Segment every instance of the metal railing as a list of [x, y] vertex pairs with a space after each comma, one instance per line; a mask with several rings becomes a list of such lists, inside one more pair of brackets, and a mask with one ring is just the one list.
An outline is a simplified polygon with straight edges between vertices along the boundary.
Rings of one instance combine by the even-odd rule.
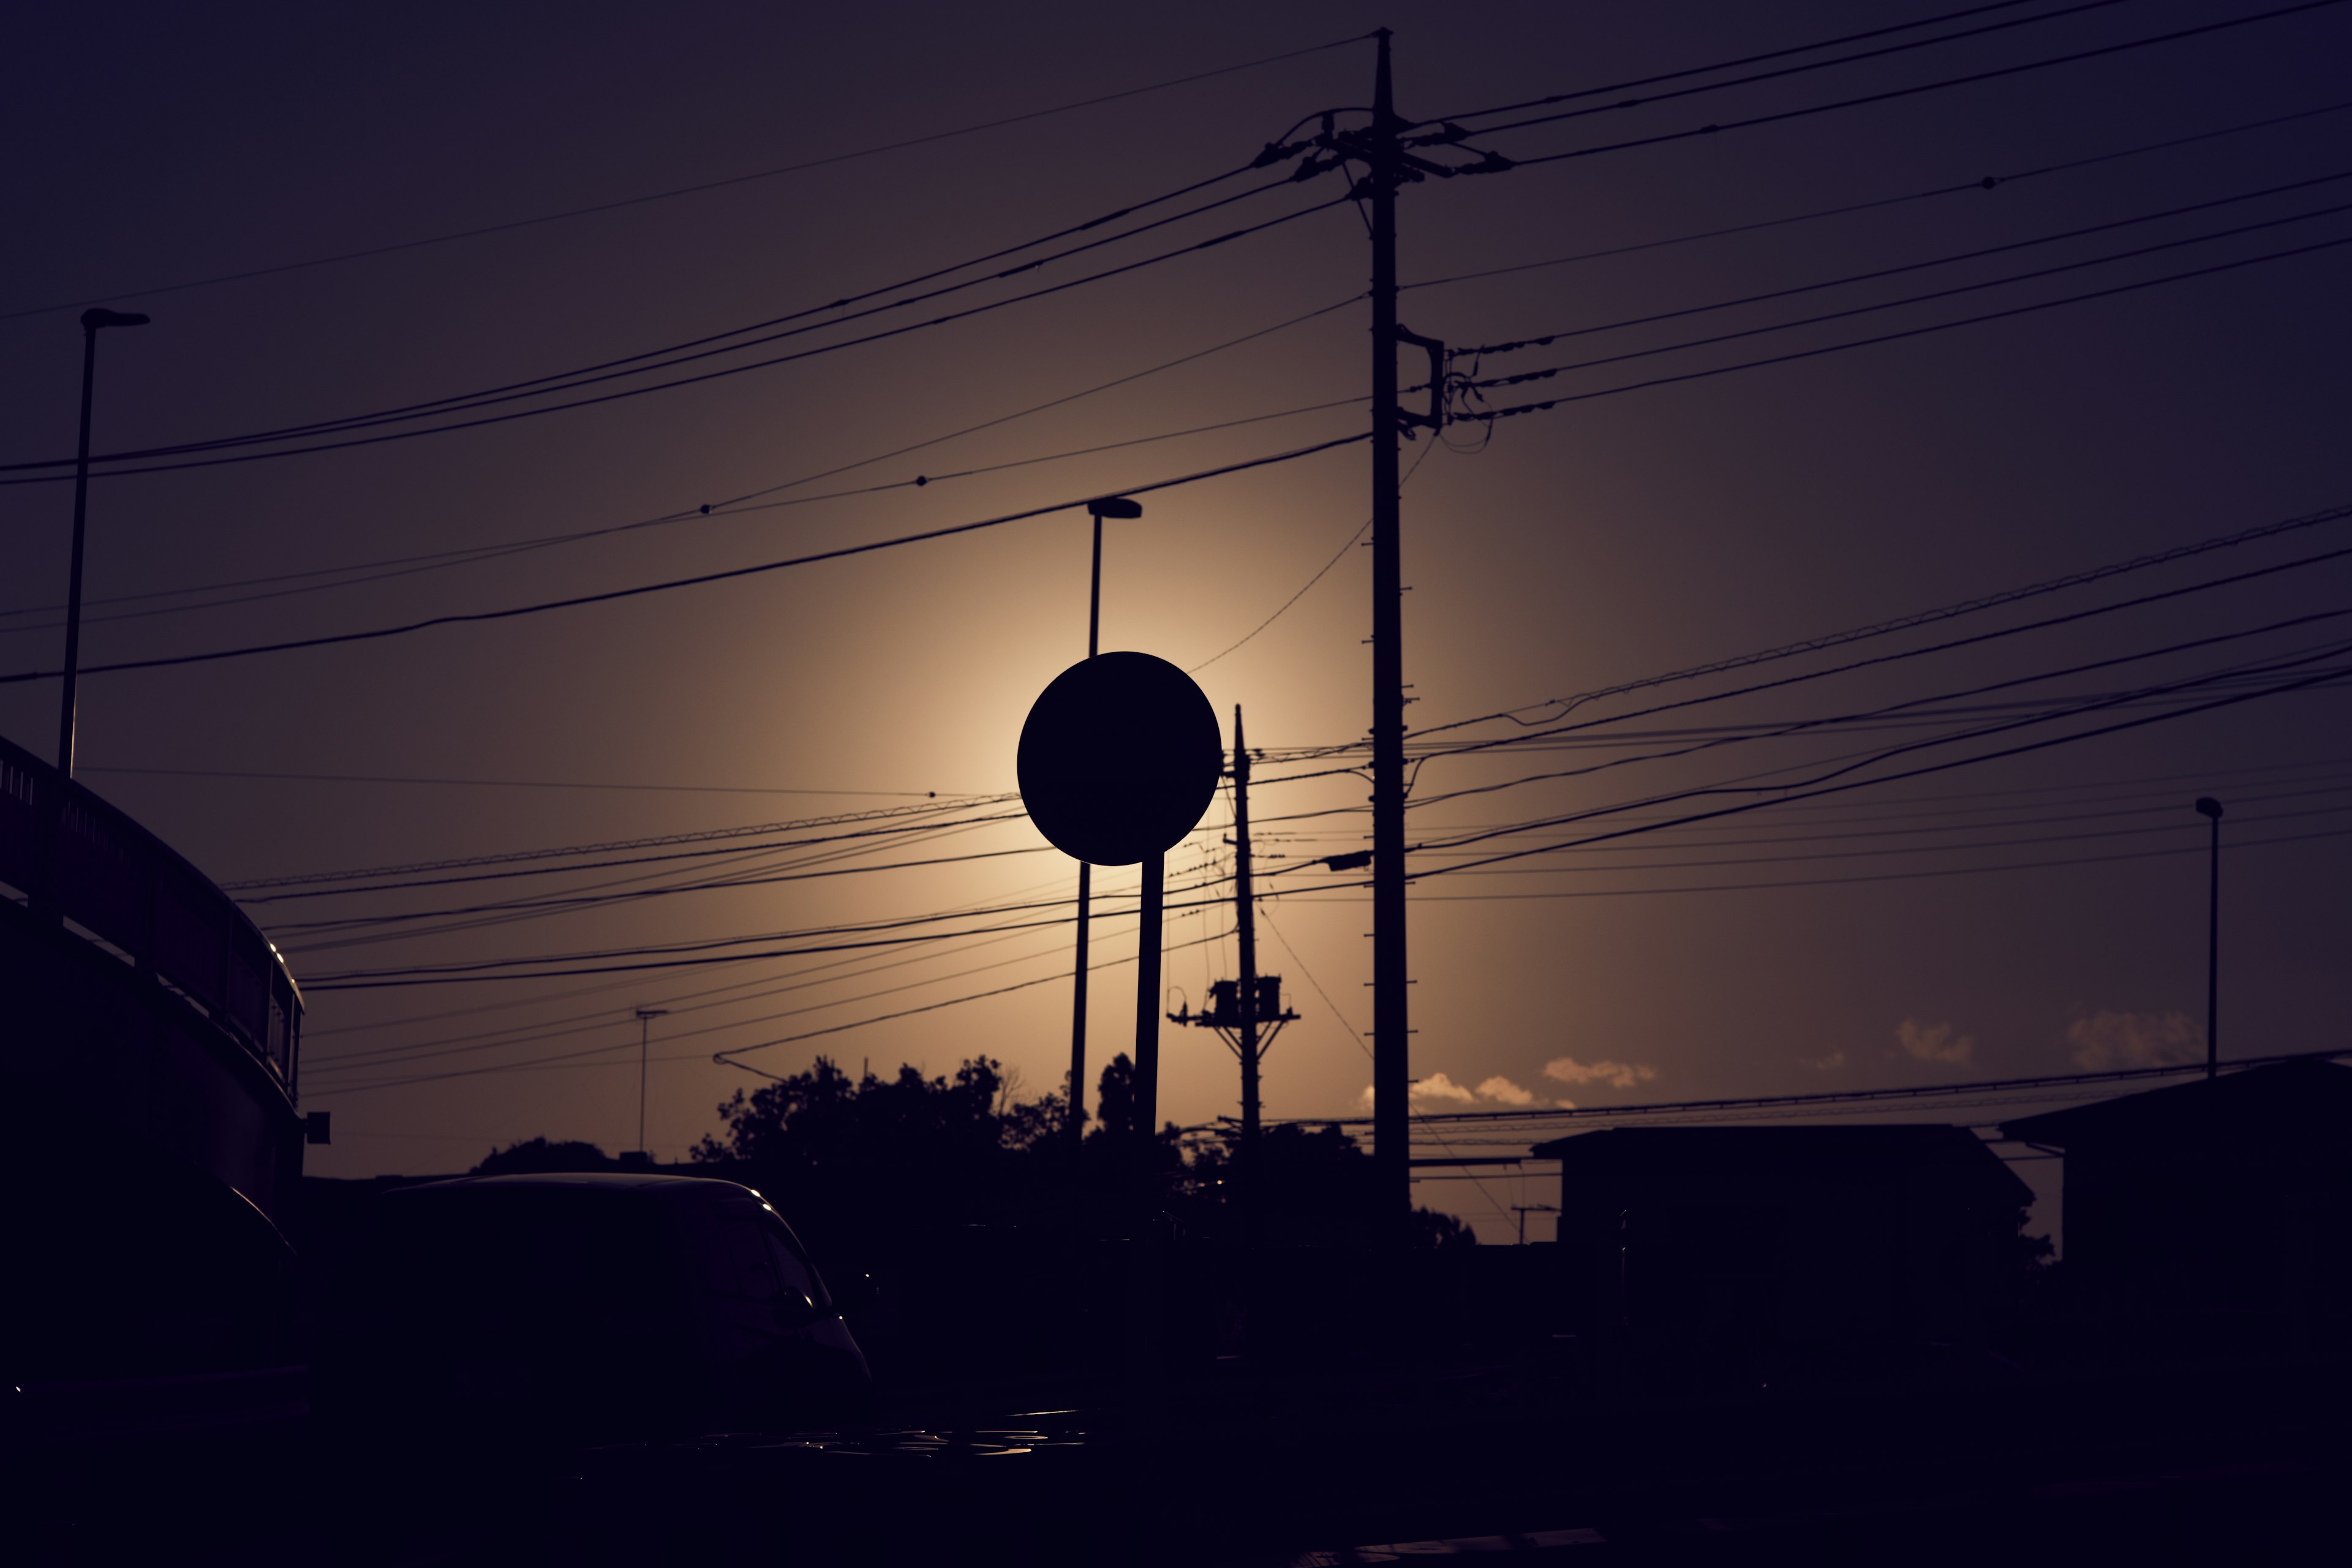
[[291, 1100], [297, 1088], [302, 1004], [299, 990], [279, 955], [237, 904], [195, 868], [135, 820], [22, 748], [0, 738], [0, 879], [21, 891], [35, 912], [60, 919], [118, 952], [136, 973], [174, 992], [229, 1034], [273, 1074]]

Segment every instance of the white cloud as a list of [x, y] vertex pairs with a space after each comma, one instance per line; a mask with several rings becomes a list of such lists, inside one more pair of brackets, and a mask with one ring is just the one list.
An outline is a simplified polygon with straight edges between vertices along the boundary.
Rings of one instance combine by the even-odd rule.
[[1414, 1101], [1439, 1100], [1469, 1103], [1475, 1101], [1476, 1094], [1471, 1088], [1454, 1083], [1444, 1072], [1435, 1072], [1414, 1081], [1411, 1089], [1411, 1097]]
[[1364, 1087], [1359, 1100], [1360, 1108], [1368, 1112], [1375, 1109], [1376, 1098], [1374, 1086], [1369, 1084]]
[[1930, 1026], [1911, 1018], [1906, 1018], [1898, 1025], [1895, 1032], [1898, 1043], [1905, 1054], [1918, 1061], [1966, 1065], [1973, 1060], [1975, 1042], [1972, 1037], [1958, 1033], [1954, 1026], [1948, 1022]]
[[1556, 1099], [1556, 1103], [1559, 1107], [1571, 1110], [1578, 1109], [1576, 1102], [1572, 1100], [1564, 1098]]
[[1515, 1106], [1526, 1106], [1531, 1104], [1535, 1098], [1532, 1092], [1504, 1077], [1497, 1075], [1487, 1079], [1477, 1085], [1477, 1093], [1490, 1100]]
[[1843, 1050], [1833, 1050], [1820, 1058], [1810, 1059], [1806, 1064], [1817, 1071], [1829, 1071], [1842, 1067], [1847, 1059]]
[[1572, 1058], [1565, 1057], [1549, 1061], [1542, 1069], [1546, 1077], [1570, 1084], [1601, 1082], [1619, 1089], [1629, 1089], [1656, 1078], [1656, 1070], [1649, 1065], [1622, 1063], [1610, 1060], [1581, 1063]]
[[2194, 1063], [2204, 1056], [2204, 1030], [2199, 1023], [2180, 1012], [2147, 1014], [2103, 1010], [2073, 1019], [2065, 1032], [2076, 1067], [2086, 1070]]

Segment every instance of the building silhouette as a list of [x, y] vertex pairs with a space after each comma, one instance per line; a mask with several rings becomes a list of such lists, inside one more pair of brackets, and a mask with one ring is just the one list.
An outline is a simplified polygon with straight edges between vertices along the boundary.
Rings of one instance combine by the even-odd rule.
[[2167, 1355], [2305, 1353], [2352, 1329], [2352, 1068], [2311, 1059], [2278, 1063], [2021, 1119], [2002, 1124], [2007, 1137], [2063, 1153], [2065, 1268], [2070, 1303], [2105, 1339]]
[[1914, 1363], [1931, 1346], [1943, 1360], [1963, 1359], [1984, 1347], [2016, 1256], [2019, 1220], [2032, 1192], [1980, 1139], [1960, 1126], [1911, 1125], [1621, 1128], [1574, 1135], [1534, 1147], [1530, 1156], [1561, 1162], [1558, 1258], [1568, 1324], [1601, 1362], [1640, 1377], [1730, 1385]]

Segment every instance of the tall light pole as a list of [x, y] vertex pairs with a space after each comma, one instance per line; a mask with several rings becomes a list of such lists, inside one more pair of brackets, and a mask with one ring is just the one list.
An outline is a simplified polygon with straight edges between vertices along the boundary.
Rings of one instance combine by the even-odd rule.
[[650, 1020], [668, 1015], [667, 1009], [640, 1007], [635, 1010], [641, 1027], [640, 1110], [636, 1150], [640, 1154], [647, 1153], [646, 1141], [646, 1077]]
[[67, 627], [57, 767], [63, 778], [71, 779], [73, 770], [81, 605], [83, 592], [87, 491], [91, 438], [96, 337], [101, 328], [142, 326], [150, 322], [148, 315], [93, 308], [80, 316], [85, 340], [68, 603]]
[[[1087, 1005], [1091, 865], [1080, 860], [1076, 904], [1072, 1058], [1069, 1081], [1068, 1131], [1074, 1145], [1083, 1137]], [[1087, 507], [1092, 520], [1092, 561], [1087, 657], [1097, 657], [1103, 519], [1136, 520], [1143, 516], [1140, 504], [1127, 498], [1110, 497], [1090, 500]]]
[[2208, 818], [2210, 824], [2210, 847], [2209, 889], [2209, 984], [2207, 1030], [2207, 1078], [2216, 1078], [2218, 1071], [2218, 952], [2220, 824], [2223, 815], [2222, 804], [2211, 796], [2199, 797], [2194, 804], [2196, 811]]

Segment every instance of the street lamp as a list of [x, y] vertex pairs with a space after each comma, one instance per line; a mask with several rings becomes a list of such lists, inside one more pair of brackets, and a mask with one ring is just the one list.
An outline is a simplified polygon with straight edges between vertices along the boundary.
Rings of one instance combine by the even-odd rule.
[[101, 328], [142, 326], [150, 322], [148, 315], [92, 308], [80, 317], [85, 338], [68, 605], [67, 630], [58, 753], [58, 771], [67, 780], [72, 777], [75, 731], [79, 633], [84, 570], [86, 504], [91, 434], [96, 336]]
[[[1076, 956], [1072, 1059], [1068, 1121], [1073, 1143], [1082, 1138], [1088, 973], [1091, 866], [1080, 860], [1076, 900]], [[1141, 504], [1125, 497], [1105, 497], [1087, 501], [1087, 509], [1092, 520], [1092, 560], [1087, 645], [1087, 658], [1097, 657], [1103, 521], [1107, 518], [1132, 521], [1142, 517]]]
[[2218, 1071], [2218, 951], [2220, 826], [2224, 806], [2217, 799], [2209, 796], [2197, 798], [2193, 808], [2210, 821], [2210, 844], [2209, 894], [2209, 989], [2207, 1031], [2207, 1078], [2215, 1078]]
[[650, 1159], [646, 1143], [646, 1070], [650, 1020], [668, 1015], [666, 1009], [639, 1007], [635, 1014], [641, 1026], [640, 1111], [636, 1151]]

